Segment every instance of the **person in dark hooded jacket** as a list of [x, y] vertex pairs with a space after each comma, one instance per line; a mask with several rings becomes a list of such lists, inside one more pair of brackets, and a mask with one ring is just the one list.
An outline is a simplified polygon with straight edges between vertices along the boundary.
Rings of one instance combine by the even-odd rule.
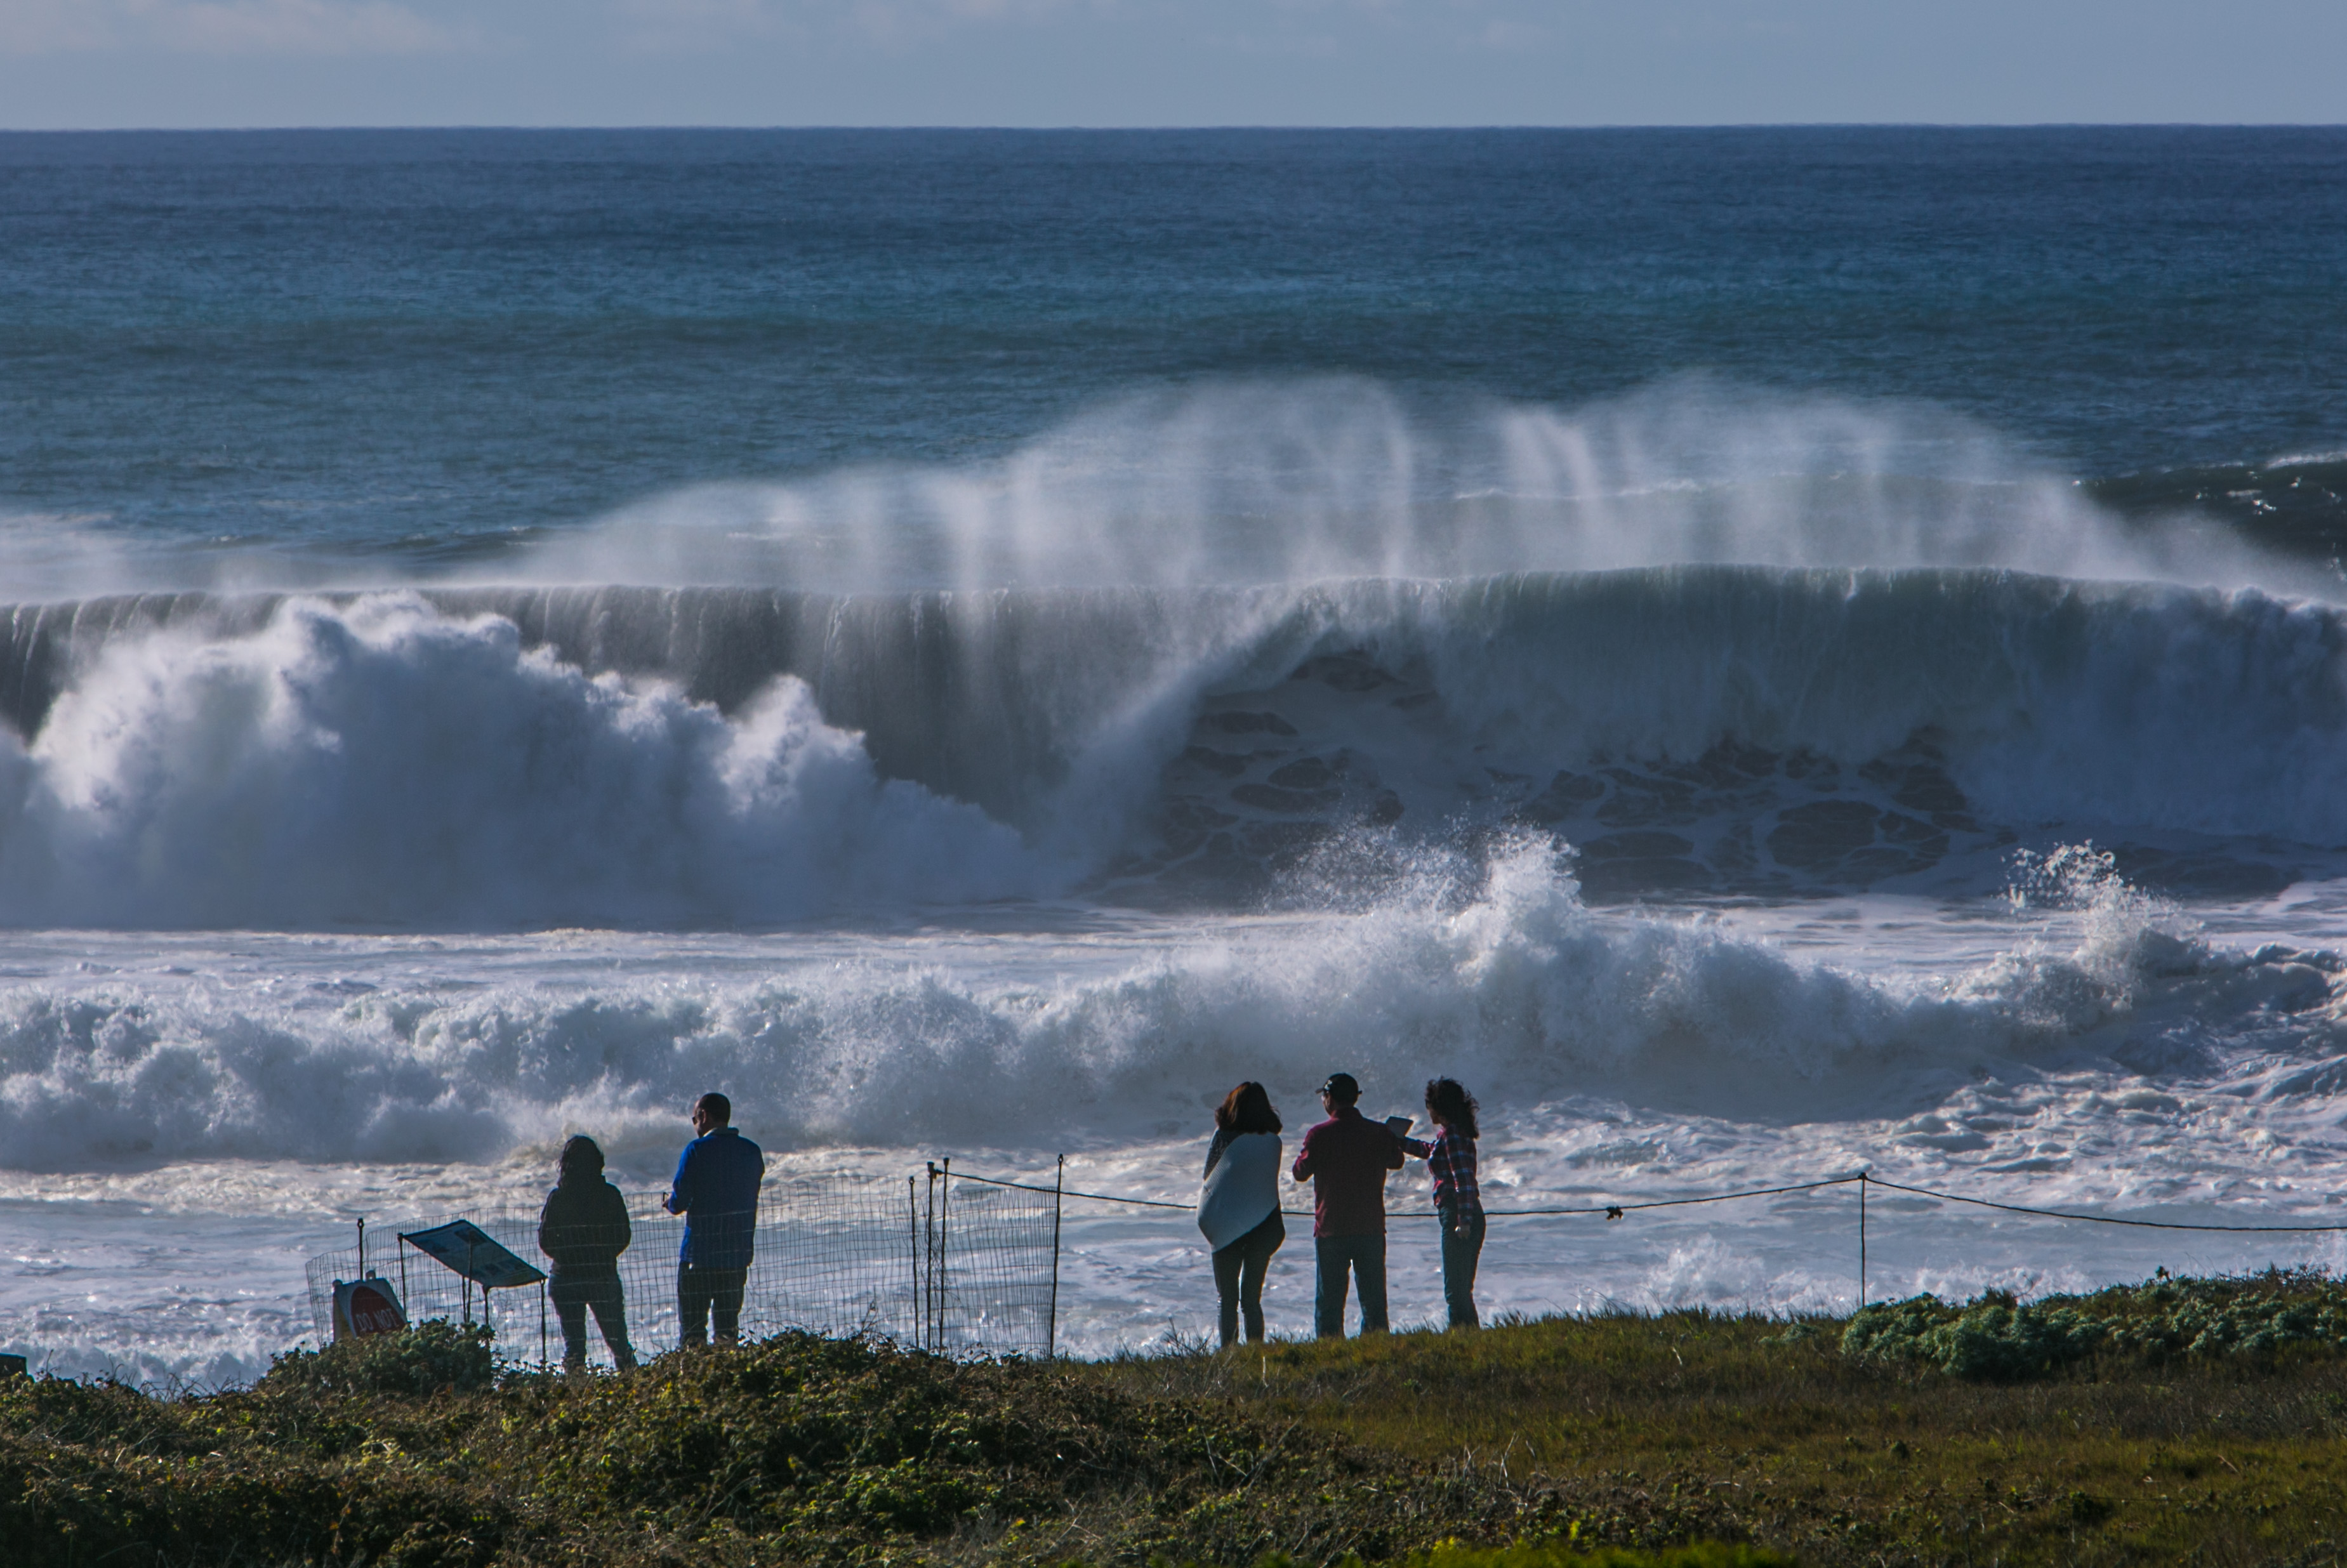
[[548, 1195], [538, 1227], [538, 1247], [550, 1261], [548, 1294], [562, 1326], [565, 1370], [582, 1373], [587, 1358], [586, 1316], [590, 1307], [619, 1370], [630, 1370], [637, 1363], [626, 1328], [623, 1290], [616, 1261], [632, 1239], [630, 1223], [622, 1194], [603, 1176], [605, 1156], [591, 1138], [577, 1134], [567, 1141], [559, 1158], [559, 1184]]

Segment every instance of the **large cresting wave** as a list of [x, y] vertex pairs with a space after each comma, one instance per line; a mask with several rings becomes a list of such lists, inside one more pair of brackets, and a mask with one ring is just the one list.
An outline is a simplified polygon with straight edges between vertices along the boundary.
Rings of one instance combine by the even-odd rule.
[[1243, 589], [833, 595], [746, 589], [460, 589], [333, 596], [159, 596], [15, 610], [2, 658], [19, 735], [0, 739], [0, 917], [18, 925], [416, 928], [759, 927], [846, 912], [1089, 892], [1125, 902], [1251, 906], [1307, 869], [1325, 886], [1399, 850], [1531, 827], [1576, 847], [1592, 893], [1865, 885], [1981, 874], [2014, 841], [2090, 835], [2239, 890], [2347, 839], [2347, 617], [2332, 607], [2240, 589], [2092, 584], [1998, 571], [1686, 568]]
[[1681, 384], [1589, 410], [1417, 407], [1378, 387], [1332, 382], [1147, 395], [1089, 415], [997, 463], [686, 492], [504, 562], [522, 581], [123, 592], [42, 600], [0, 610], [0, 921], [24, 926], [437, 928], [760, 927], [850, 913], [1073, 894], [1132, 904], [1232, 907], [1375, 890], [1419, 849], [1532, 830], [1573, 847], [1590, 896], [1979, 883], [2012, 845], [2094, 836], [2121, 850], [2128, 872], [2179, 888], [2277, 886], [2347, 839], [2347, 621], [2313, 577], [2190, 519], [2119, 518], [1961, 420]]

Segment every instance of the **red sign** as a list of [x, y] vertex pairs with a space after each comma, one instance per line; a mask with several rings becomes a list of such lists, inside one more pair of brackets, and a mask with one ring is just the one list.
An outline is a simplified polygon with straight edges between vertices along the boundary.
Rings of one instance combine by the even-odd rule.
[[337, 1338], [346, 1335], [362, 1336], [395, 1332], [407, 1327], [395, 1295], [385, 1282], [372, 1278], [354, 1282], [337, 1282], [334, 1317]]

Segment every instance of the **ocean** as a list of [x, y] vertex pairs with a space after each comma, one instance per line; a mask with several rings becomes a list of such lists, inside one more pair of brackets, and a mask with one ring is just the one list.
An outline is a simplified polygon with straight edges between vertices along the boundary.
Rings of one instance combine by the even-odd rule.
[[[1255, 1077], [1298, 1134], [1330, 1070], [1358, 1075], [1369, 1111], [1411, 1113], [1437, 1072], [1479, 1094], [1493, 1207], [1626, 1204], [1853, 1174], [2023, 1205], [2204, 1225], [2347, 1225], [2347, 130], [2075, 128], [1445, 132], [370, 132], [0, 135], [0, 1345], [50, 1370], [205, 1389], [250, 1379], [312, 1331], [302, 1261], [374, 1225], [532, 1201], [565, 1134], [593, 1133], [636, 1198], [663, 1191], [692, 1096], [723, 1088], [781, 1177], [956, 1169], [1167, 1201], [1193, 1197], [1214, 1103]], [[1492, 1222], [1481, 1292], [1486, 1314], [1682, 1307], [1848, 1311], [1860, 1286], [1855, 1188], [1712, 1205]], [[1868, 1294], [2064, 1291], [2153, 1272], [2347, 1263], [2338, 1236], [2100, 1227], [1877, 1193], [1869, 1197]], [[1060, 1343], [1085, 1354], [1187, 1341], [1214, 1321], [1204, 1242], [1181, 1214], [1070, 1205]], [[1431, 1220], [1395, 1225], [1396, 1322], [1440, 1314]], [[1311, 1251], [1296, 1228], [1266, 1291], [1275, 1332], [1309, 1327]]]

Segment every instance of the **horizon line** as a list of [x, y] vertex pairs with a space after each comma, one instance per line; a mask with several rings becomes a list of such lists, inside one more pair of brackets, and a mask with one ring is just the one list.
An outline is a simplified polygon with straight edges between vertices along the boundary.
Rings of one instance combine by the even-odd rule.
[[671, 133], [884, 133], [1157, 135], [1264, 133], [1303, 134], [1460, 134], [1665, 131], [1911, 130], [1993, 132], [2035, 130], [2347, 130], [2347, 121], [2218, 120], [2136, 121], [2099, 120], [1968, 121], [1757, 120], [1714, 122], [1608, 122], [1578, 124], [1524, 122], [1397, 124], [1247, 123], [1113, 125], [1105, 124], [832, 123], [630, 122], [608, 124], [448, 122], [384, 124], [195, 126], [0, 126], [0, 136], [221, 135], [486, 133], [509, 134]]

